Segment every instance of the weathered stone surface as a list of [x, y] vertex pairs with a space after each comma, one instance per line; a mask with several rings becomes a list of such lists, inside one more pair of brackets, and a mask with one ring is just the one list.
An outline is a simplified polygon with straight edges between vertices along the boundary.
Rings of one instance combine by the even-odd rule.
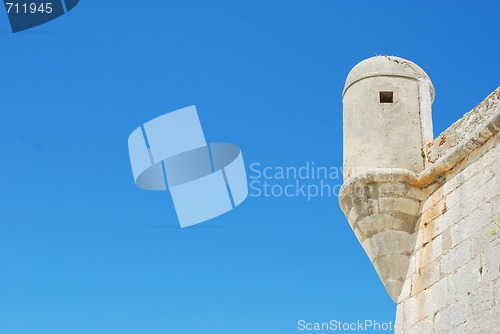
[[[344, 182], [338, 201], [392, 299], [397, 302], [396, 333], [500, 333], [500, 228], [493, 224], [500, 219], [500, 134], [500, 87], [491, 94], [479, 105], [435, 139], [432, 138], [431, 105], [435, 93], [427, 75], [416, 65], [398, 57], [374, 57], [358, 64], [347, 77], [344, 95]], [[393, 92], [393, 103], [381, 103], [379, 92]]]
[[488, 250], [481, 256], [482, 262], [482, 280], [486, 283], [499, 277], [500, 275], [500, 245], [497, 245]]
[[[436, 162], [445, 155], [449, 154], [452, 149], [464, 146], [464, 142], [468, 141], [473, 135], [479, 139], [482, 137], [480, 131], [486, 128], [490, 132], [498, 131], [500, 127], [499, 117], [500, 101], [500, 92], [498, 88], [496, 91], [491, 94], [480, 104], [451, 126], [436, 138], [429, 151], [429, 161]], [[463, 155], [464, 157], [470, 153], [465, 151]]]
[[[415, 187], [409, 184], [401, 187], [401, 181], [412, 177], [403, 170], [390, 169], [381, 169], [374, 173], [357, 175], [343, 185], [339, 198], [342, 210], [348, 213], [348, 218], [356, 217], [356, 221], [348, 220], [362, 246], [369, 257], [392, 299], [396, 301], [403, 287], [403, 284], [414, 247], [416, 224], [418, 220], [420, 201], [414, 198], [423, 196], [414, 191], [412, 197], [407, 197], [407, 192], [397, 194], [393, 190], [398, 189], [408, 190]], [[380, 197], [381, 192], [385, 195]]]
[[468, 263], [455, 272], [454, 274], [449, 276], [449, 291], [450, 300], [454, 301], [471, 294], [481, 286], [481, 265], [479, 259], [477, 259]]
[[496, 278], [494, 282], [495, 290], [495, 303], [496, 305], [500, 305], [500, 279]]
[[468, 295], [468, 299], [469, 299], [473, 314], [478, 314], [484, 311], [491, 309], [495, 304], [495, 300], [494, 283], [490, 282], [480, 287]]
[[[421, 122], [420, 107], [420, 89], [418, 78], [426, 79], [429, 83], [426, 93], [434, 90], [426, 73], [415, 64], [401, 58], [380, 56], [368, 59], [360, 63], [352, 69], [348, 76], [343, 94], [344, 110], [344, 169], [346, 176], [357, 174], [366, 168], [398, 167], [417, 172], [423, 170], [425, 160], [420, 156], [423, 148], [423, 134], [420, 127]], [[379, 92], [391, 92], [393, 97], [393, 103], [380, 103]], [[431, 98], [428, 102], [430, 108]]]
[[464, 323], [469, 319], [472, 314], [471, 307], [466, 299], [462, 299], [457, 301], [446, 306], [437, 312], [434, 319], [434, 333], [438, 334], [440, 333], [444, 333], [455, 328]]
[[468, 241], [464, 240], [459, 244], [454, 247], [444, 255], [442, 257], [440, 260], [441, 264], [441, 270], [444, 275], [448, 275], [455, 271], [459, 268], [466, 264], [471, 259], [470, 251], [470, 247]]
[[438, 281], [441, 277], [440, 264], [438, 260], [435, 260], [427, 265], [419, 268], [417, 270], [413, 275], [412, 281], [414, 282], [412, 290], [412, 294], [416, 294], [423, 290], [428, 288]]

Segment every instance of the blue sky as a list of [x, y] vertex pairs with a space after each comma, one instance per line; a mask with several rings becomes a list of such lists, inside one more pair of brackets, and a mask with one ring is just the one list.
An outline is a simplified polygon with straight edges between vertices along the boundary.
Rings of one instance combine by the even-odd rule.
[[322, 322], [334, 319], [345, 322], [368, 319], [384, 322], [395, 321], [395, 308], [344, 217], [334, 196], [314, 199], [249, 197], [239, 208], [194, 228], [180, 229], [169, 193], [143, 191], [134, 186], [127, 150], [127, 137], [137, 126], [166, 112], [196, 104], [208, 142], [228, 142], [240, 145], [247, 168], [256, 161], [264, 166], [302, 166], [308, 161], [323, 166], [342, 166], [342, 87], [349, 70], [361, 60], [379, 54], [399, 56], [417, 62], [430, 76], [437, 92], [433, 112], [435, 137], [498, 87], [500, 46], [498, 40], [500, 5], [497, 1], [458, 2], [408, 1], [401, 2], [312, 0], [192, 1], [113, 1], [83, 0], [69, 14], [30, 30], [12, 35], [5, 12], [0, 13], [0, 120], [3, 126], [0, 135], [2, 185], [0, 195], [0, 334], [161, 333], [191, 334], [198, 333], [284, 334], [297, 333], [297, 321]]

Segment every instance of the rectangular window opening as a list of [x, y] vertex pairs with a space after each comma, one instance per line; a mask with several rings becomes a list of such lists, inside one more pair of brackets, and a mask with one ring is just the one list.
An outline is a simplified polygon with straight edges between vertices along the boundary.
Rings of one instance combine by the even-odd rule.
[[393, 103], [393, 92], [391, 91], [380, 91], [379, 93], [380, 99], [380, 103]]

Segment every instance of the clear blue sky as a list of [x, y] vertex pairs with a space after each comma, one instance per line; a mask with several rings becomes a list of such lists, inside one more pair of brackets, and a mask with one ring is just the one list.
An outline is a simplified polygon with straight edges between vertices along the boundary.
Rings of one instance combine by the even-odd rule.
[[256, 161], [264, 166], [302, 166], [308, 161], [324, 166], [342, 166], [342, 88], [348, 72], [357, 62], [377, 54], [395, 55], [415, 61], [430, 75], [436, 90], [433, 117], [436, 136], [498, 87], [500, 43], [498, 39], [500, 6], [498, 1], [476, 1], [465, 4], [455, 1], [341, 1], [327, 0], [169, 1], [83, 0], [71, 12], [51, 22], [28, 31], [12, 34], [3, 8], [0, 12], [0, 143], [2, 184], [0, 194], [0, 334], [171, 334], [215, 333], [220, 334], [298, 334], [297, 321], [361, 320], [394, 321], [395, 308], [340, 209], [336, 198], [249, 198], [235, 210], [196, 227], [180, 230], [169, 193], [143, 191], [134, 186], [127, 151], [127, 137], [137, 126], [163, 113], [196, 104], [208, 142], [228, 142], [240, 145], [247, 167]]

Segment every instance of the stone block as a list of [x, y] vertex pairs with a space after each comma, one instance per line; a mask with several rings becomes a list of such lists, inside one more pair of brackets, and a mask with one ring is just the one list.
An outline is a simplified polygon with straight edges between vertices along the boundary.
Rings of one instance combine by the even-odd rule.
[[443, 187], [439, 187], [438, 189], [431, 194], [428, 198], [423, 200], [422, 202], [422, 206], [421, 210], [423, 213], [427, 211], [434, 206], [438, 204], [437, 203], [443, 199], [443, 192], [444, 188]]
[[445, 196], [456, 189], [458, 187], [462, 185], [466, 180], [464, 173], [459, 173], [448, 179], [442, 187], [442, 195]]
[[434, 239], [426, 243], [422, 244], [417, 244], [416, 264], [417, 268], [421, 268], [427, 265], [434, 260], [439, 257], [442, 253], [442, 236], [440, 235]]
[[497, 278], [494, 282], [495, 282], [495, 303], [496, 305], [500, 305], [500, 279]]
[[437, 202], [434, 206], [430, 207], [427, 211], [423, 212], [421, 216], [421, 220], [424, 222], [429, 222], [441, 215], [447, 210], [447, 207], [445, 199], [441, 199], [441, 200]]
[[440, 278], [440, 266], [439, 259], [433, 261], [425, 266], [417, 269], [412, 278], [413, 285], [412, 290], [412, 294], [416, 294], [423, 290], [428, 288], [438, 281]]
[[448, 276], [448, 289], [449, 297], [451, 302], [458, 300], [473, 292], [480, 287], [481, 283], [481, 265], [479, 259], [471, 261], [459, 269], [452, 275]]
[[418, 304], [418, 295], [408, 299], [404, 302], [404, 322], [406, 327], [408, 327], [414, 324], [425, 317], [422, 307]]
[[388, 212], [395, 211], [409, 214], [413, 215], [417, 215], [420, 207], [420, 202], [412, 199], [401, 197], [382, 197], [378, 199], [379, 208], [380, 212]]
[[475, 191], [469, 196], [475, 199], [476, 203], [480, 204], [491, 201], [494, 198], [500, 193], [500, 182], [498, 182], [498, 176], [491, 179], [486, 183], [483, 186], [475, 188]]
[[[405, 303], [401, 302], [397, 305], [396, 311], [395, 328], [395, 333], [402, 333], [404, 332], [400, 331], [404, 328], [405, 321], [404, 310], [404, 304]], [[402, 329], [400, 330], [397, 329]]]
[[470, 293], [467, 297], [469, 299], [473, 314], [478, 314], [493, 307], [495, 303], [495, 298], [494, 285], [493, 281], [492, 281], [480, 287], [476, 290]]
[[443, 254], [446, 254], [452, 247], [451, 228], [446, 228], [442, 233], [442, 244]]
[[495, 228], [492, 222], [489, 226], [485, 226], [481, 228], [474, 232], [470, 238], [471, 246], [471, 253], [472, 259], [486, 252], [493, 247], [500, 243], [500, 232], [495, 235], [492, 234], [492, 230]]
[[495, 195], [490, 201], [491, 205], [492, 205], [492, 209], [494, 217], [492, 218], [496, 219], [494, 218], [498, 219], [500, 216], [500, 194]]
[[466, 202], [461, 202], [456, 205], [450, 208], [447, 208], [446, 212], [442, 215], [441, 214], [438, 218], [443, 221], [444, 228], [447, 228], [459, 223], [465, 216], [469, 214], [472, 210], [468, 207]]
[[445, 219], [443, 215], [441, 215], [430, 221], [422, 221], [419, 225], [419, 244], [427, 242], [434, 238], [438, 235], [442, 233], [445, 229], [449, 227], [447, 220]]
[[447, 305], [449, 301], [448, 290], [448, 279], [444, 278], [428, 288], [425, 292], [424, 296], [423, 305], [425, 309], [424, 316], [433, 316], [437, 312], [442, 309]]
[[454, 247], [441, 258], [441, 270], [444, 275], [448, 275], [464, 265], [469, 261], [471, 257], [470, 252], [469, 242], [466, 240], [459, 244]]
[[465, 325], [467, 333], [492, 334], [499, 333], [500, 323], [499, 315], [500, 310], [498, 306], [497, 306], [478, 314], [473, 314], [467, 321]]
[[401, 292], [398, 298], [398, 304], [401, 305], [401, 303], [405, 300], [409, 298], [412, 292], [412, 281], [413, 281], [411, 276], [407, 277], [404, 282], [403, 285]]
[[395, 195], [400, 196], [403, 194], [405, 194], [409, 186], [405, 183], [399, 182], [388, 182], [386, 183], [381, 183], [378, 188], [378, 194], [383, 197], [392, 197]]
[[453, 329], [466, 322], [467, 319], [471, 316], [472, 312], [470, 306], [463, 300], [459, 300], [438, 311], [434, 318], [434, 334], [440, 334], [445, 333]]
[[452, 239], [452, 244], [455, 245], [472, 236], [474, 232], [490, 224], [492, 217], [492, 208], [490, 203], [485, 203], [469, 214], [461, 221], [457, 224], [455, 224], [451, 227]]
[[383, 231], [372, 236], [366, 239], [363, 244], [370, 243], [370, 248], [374, 255], [380, 255], [392, 253], [396, 253], [401, 254], [405, 253], [408, 257], [412, 253], [414, 245], [411, 243], [412, 235], [404, 231]]
[[482, 262], [482, 273], [481, 277], [483, 282], [486, 283], [493, 280], [498, 278], [500, 275], [500, 245], [498, 244], [486, 252], [481, 256]]

